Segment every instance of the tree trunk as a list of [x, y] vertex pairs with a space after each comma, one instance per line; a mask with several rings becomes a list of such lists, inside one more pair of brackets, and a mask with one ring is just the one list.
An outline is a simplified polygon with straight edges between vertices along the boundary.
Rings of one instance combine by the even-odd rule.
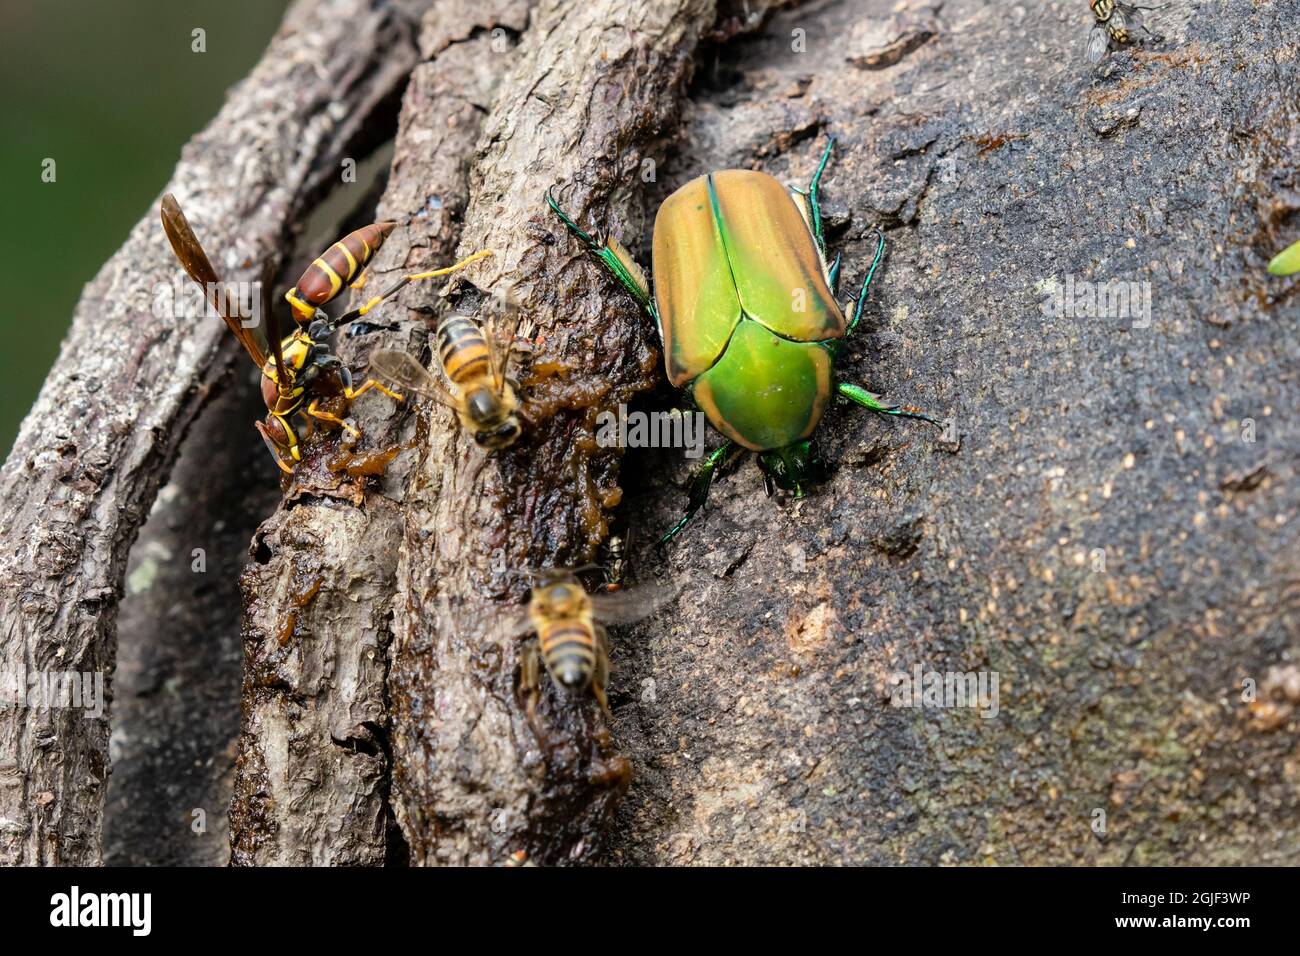
[[[380, 317], [402, 328], [344, 340], [341, 353], [358, 372], [378, 344], [426, 358], [428, 326], [450, 305], [470, 313], [508, 291], [525, 311], [518, 374], [531, 428], [511, 450], [484, 456], [443, 408], [368, 396], [355, 406], [368, 449], [407, 444], [380, 481], [331, 472], [337, 441], [320, 442], [259, 532], [245, 577], [243, 716], [231, 830], [236, 863], [501, 863], [520, 850], [537, 863], [1297, 863], [1300, 687], [1296, 381], [1296, 281], [1269, 278], [1263, 266], [1300, 225], [1294, 0], [1230, 1], [1168, 23], [1163, 40], [1114, 52], [1096, 69], [1081, 56], [1092, 18], [1082, 2], [1025, 5], [827, 0], [788, 10], [707, 0], [513, 0], [432, 4], [415, 51], [365, 49], [375, 36], [324, 16], [309, 34], [335, 79], [296, 73], [274, 49], [259, 70], [288, 93], [254, 102], [251, 79], [186, 155], [173, 188], [202, 214], [201, 234], [249, 264], [271, 252], [347, 146], [338, 129], [301, 123], [342, 88], [375, 105], [410, 73], [381, 216], [402, 222], [375, 260], [373, 285], [489, 247], [495, 254], [439, 290], [412, 284]], [[882, 225], [890, 247], [837, 375], [950, 421], [946, 431], [835, 406], [816, 434], [831, 474], [808, 498], [768, 500], [752, 465], [728, 470], [693, 523], [663, 551], [652, 543], [681, 514], [690, 464], [677, 449], [602, 450], [593, 435], [600, 410], [667, 405], [654, 329], [544, 206], [551, 184], [580, 223], [617, 236], [647, 268], [653, 210], [679, 185], [713, 168], [757, 168], [804, 187], [829, 136], [837, 141], [821, 190], [831, 253], [844, 252], [844, 289], [857, 289]], [[142, 315], [148, 287], [172, 269], [152, 214], [86, 293], [66, 348], [0, 479], [5, 664], [34, 670], [111, 669], [114, 611], [127, 549], [218, 361], [220, 324], [178, 324], [201, 348], [149, 350], [172, 326]], [[614, 630], [609, 720], [589, 697], [565, 697], [546, 678], [533, 720], [517, 687], [525, 641], [507, 625], [525, 600], [529, 570], [592, 562], [612, 526], [631, 532], [634, 579], [664, 582], [678, 597], [643, 623]], [[10, 862], [96, 861], [105, 728], [62, 711], [13, 710], [0, 722], [0, 846]], [[987, 693], [974, 707], [924, 690], [964, 674]], [[251, 162], [255, 187], [199, 192]], [[270, 104], [294, 128], [247, 118]], [[275, 43], [302, 44], [290, 21]], [[215, 144], [244, 143], [236, 163]], [[1122, 281], [1124, 299], [1095, 296]]]
[[[84, 292], [58, 359], [0, 474], [0, 672], [22, 678], [74, 672], [101, 676], [110, 693], [115, 654], [115, 618], [128, 552], [187, 431], [236, 348], [222, 322], [154, 310], [158, 285], [183, 281], [163, 234], [155, 204]], [[290, 227], [333, 178], [342, 159], [374, 145], [370, 122], [403, 84], [414, 61], [408, 16], [400, 3], [303, 1], [293, 7], [262, 61], [230, 97], [215, 121], [189, 144], [167, 189], [181, 198], [224, 280], [255, 280], [262, 262], [276, 261]], [[101, 860], [101, 819], [107, 773], [108, 715], [93, 720], [70, 708], [15, 707], [0, 714], [0, 862], [15, 864], [95, 864]]]

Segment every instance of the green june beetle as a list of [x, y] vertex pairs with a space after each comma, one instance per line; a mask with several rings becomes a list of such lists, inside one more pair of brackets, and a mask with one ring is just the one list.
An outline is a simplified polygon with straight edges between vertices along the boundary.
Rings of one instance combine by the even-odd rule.
[[563, 212], [549, 189], [546, 202], [565, 225], [609, 270], [656, 322], [663, 346], [667, 378], [701, 410], [726, 441], [703, 461], [692, 481], [686, 513], [660, 540], [670, 541], [705, 503], [713, 478], [722, 463], [745, 450], [757, 453], [769, 496], [775, 486], [800, 498], [823, 474], [811, 439], [834, 394], [881, 414], [940, 423], [916, 409], [887, 403], [861, 386], [835, 380], [834, 363], [846, 339], [861, 319], [861, 305], [884, 254], [885, 238], [878, 228], [875, 254], [856, 298], [843, 310], [835, 299], [842, 257], [828, 267], [818, 188], [835, 142], [830, 139], [807, 191], [785, 188], [769, 174], [750, 170], [725, 170], [701, 176], [680, 187], [658, 209], [653, 234], [653, 296], [642, 269], [617, 240], [592, 237]]

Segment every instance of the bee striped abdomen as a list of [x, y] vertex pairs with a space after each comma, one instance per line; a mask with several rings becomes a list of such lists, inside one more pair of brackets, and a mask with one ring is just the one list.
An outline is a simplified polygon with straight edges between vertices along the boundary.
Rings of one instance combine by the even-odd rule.
[[395, 226], [394, 222], [383, 222], [366, 226], [349, 234], [336, 242], [308, 266], [296, 285], [286, 296], [299, 321], [309, 321], [318, 307], [322, 306], [337, 296], [344, 286], [356, 279]]
[[580, 620], [560, 620], [548, 623], [538, 631], [543, 661], [547, 670], [555, 680], [570, 689], [585, 687], [590, 681], [594, 670], [596, 658], [596, 646], [594, 628]]
[[466, 317], [453, 314], [444, 319], [437, 328], [437, 341], [439, 358], [447, 378], [459, 387], [489, 375], [491, 367], [490, 347], [482, 331], [476, 323]]

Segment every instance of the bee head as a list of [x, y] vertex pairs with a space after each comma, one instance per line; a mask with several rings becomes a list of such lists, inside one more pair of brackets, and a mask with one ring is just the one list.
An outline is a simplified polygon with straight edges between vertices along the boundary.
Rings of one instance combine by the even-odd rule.
[[476, 389], [467, 395], [465, 401], [465, 414], [472, 426], [473, 439], [483, 448], [493, 450], [508, 447], [519, 437], [522, 429], [517, 416], [507, 408], [500, 395], [491, 388], [484, 387]]

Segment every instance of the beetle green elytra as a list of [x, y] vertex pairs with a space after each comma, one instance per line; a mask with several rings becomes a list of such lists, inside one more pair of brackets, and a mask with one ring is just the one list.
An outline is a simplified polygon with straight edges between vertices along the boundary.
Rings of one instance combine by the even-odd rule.
[[835, 142], [830, 139], [807, 191], [783, 188], [771, 175], [751, 170], [725, 170], [704, 175], [683, 185], [660, 206], [653, 232], [653, 296], [642, 269], [616, 240], [602, 241], [582, 230], [547, 191], [547, 203], [565, 225], [612, 273], [654, 319], [661, 334], [668, 380], [683, 390], [727, 441], [707, 457], [693, 477], [685, 516], [660, 539], [665, 543], [679, 533], [704, 503], [718, 467], [743, 450], [755, 451], [770, 495], [773, 485], [801, 497], [821, 475], [812, 437], [834, 393], [880, 414], [940, 423], [917, 410], [888, 404], [862, 387], [835, 381], [834, 362], [843, 343], [861, 319], [861, 304], [885, 252], [884, 233], [876, 229], [877, 248], [858, 295], [845, 310], [835, 300], [841, 259], [828, 267], [818, 190]]
[[1282, 276], [1290, 275], [1300, 271], [1300, 242], [1296, 242], [1275, 256], [1269, 263], [1268, 270], [1271, 274]]

